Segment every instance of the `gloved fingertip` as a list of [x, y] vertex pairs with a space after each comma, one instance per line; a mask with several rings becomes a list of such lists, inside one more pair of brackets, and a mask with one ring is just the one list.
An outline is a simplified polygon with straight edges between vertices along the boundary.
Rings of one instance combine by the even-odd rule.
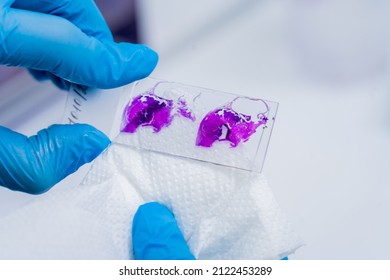
[[158, 55], [154, 50], [150, 48], [145, 45], [140, 45], [140, 50], [141, 54], [140, 55], [144, 61], [144, 67], [142, 67], [140, 73], [139, 71], [140, 79], [141, 79], [146, 77], [150, 75], [157, 65], [159, 59]]
[[111, 55], [107, 63], [111, 65], [109, 72], [98, 72], [99, 77], [91, 87], [95, 87], [105, 89], [113, 88], [122, 86], [144, 78], [150, 75], [155, 68], [158, 62], [158, 54], [153, 50], [145, 45], [126, 43], [115, 43], [111, 45], [106, 45], [107, 50]]
[[53, 125], [48, 128], [47, 132], [50, 136], [51, 142], [56, 144], [52, 147], [56, 146], [57, 148], [51, 152], [53, 159], [56, 163], [56, 176], [54, 176], [54, 181], [57, 182], [76, 171], [83, 165], [90, 162], [103, 152], [111, 142], [109, 138], [104, 133], [92, 126], [87, 124], [74, 124], [70, 125]]
[[134, 217], [133, 222], [132, 234], [133, 238], [133, 248], [136, 259], [141, 260], [194, 260], [195, 258], [191, 252], [178, 226], [174, 216], [167, 207], [155, 202], [151, 202], [140, 206]]
[[137, 213], [140, 214], [145, 214], [151, 217], [154, 216], [160, 217], [164, 215], [166, 215], [173, 218], [174, 217], [171, 211], [165, 206], [157, 202], [149, 202], [139, 206]]
[[111, 140], [102, 132], [96, 128], [88, 124], [73, 124], [71, 126], [76, 133], [78, 133], [79, 137], [84, 139], [85, 142], [83, 147], [91, 149], [91, 148], [96, 150], [96, 153], [100, 154], [111, 142]]

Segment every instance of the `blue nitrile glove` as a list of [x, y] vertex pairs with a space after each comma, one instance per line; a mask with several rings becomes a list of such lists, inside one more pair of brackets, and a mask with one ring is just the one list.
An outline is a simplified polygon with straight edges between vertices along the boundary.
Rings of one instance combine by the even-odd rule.
[[96, 88], [111, 88], [118, 87], [148, 76], [155, 67], [158, 59], [157, 54], [146, 46], [127, 43], [115, 43], [106, 23], [93, 0], [1, 0], [0, 5], [0, 64], [11, 66], [18, 66], [30, 69], [32, 74], [38, 79], [50, 79], [61, 88], [69, 88], [69, 82]]
[[91, 126], [87, 125], [76, 124], [74, 125], [53, 125], [46, 129], [42, 130], [35, 136], [28, 137], [0, 126], [0, 186], [4, 186], [12, 190], [20, 191], [33, 194], [39, 194], [45, 192], [58, 182], [70, 174], [74, 172], [83, 164], [91, 161], [105, 149], [109, 145], [110, 141], [104, 134]]
[[195, 260], [181, 232], [173, 215], [168, 209], [168, 208], [156, 202], [152, 202], [140, 206], [135, 215], [133, 220], [132, 233], [134, 254], [137, 260]]

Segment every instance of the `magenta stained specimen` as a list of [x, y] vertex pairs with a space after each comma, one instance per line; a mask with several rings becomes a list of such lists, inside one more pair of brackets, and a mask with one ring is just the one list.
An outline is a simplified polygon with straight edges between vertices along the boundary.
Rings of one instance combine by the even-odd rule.
[[226, 105], [208, 113], [203, 119], [200, 124], [196, 141], [196, 146], [211, 147], [215, 141], [226, 141], [230, 142], [231, 147], [236, 147], [241, 141], [245, 142], [249, 140], [250, 136], [254, 134], [259, 126], [266, 124], [268, 120], [265, 114], [268, 112], [268, 106], [265, 102], [261, 100], [266, 106], [267, 110], [265, 113], [261, 113], [257, 115], [258, 120], [254, 121], [251, 116], [246, 115], [239, 113], [232, 109], [232, 104], [237, 98], [230, 103]]
[[154, 91], [161, 82], [158, 82], [155, 86], [144, 93], [135, 97], [129, 105], [125, 108], [124, 117], [124, 125], [121, 131], [124, 132], [134, 133], [139, 126], [152, 126], [155, 133], [158, 132], [165, 126], [166, 127], [170, 125], [176, 113], [195, 122], [195, 117], [193, 113], [189, 108], [183, 97], [179, 98], [176, 103], [172, 100], [166, 99], [156, 95]]
[[154, 131], [154, 132], [158, 132], [165, 126], [169, 126], [171, 123], [173, 118], [171, 115], [173, 105], [173, 101], [166, 99], [150, 94], [136, 96], [131, 103], [125, 110], [126, 125], [123, 127], [122, 132], [134, 133], [139, 126], [152, 126]]
[[196, 119], [194, 113], [192, 112], [187, 104], [187, 103], [183, 97], [180, 97], [177, 102], [177, 112], [184, 117], [189, 119], [193, 121], [197, 120]]

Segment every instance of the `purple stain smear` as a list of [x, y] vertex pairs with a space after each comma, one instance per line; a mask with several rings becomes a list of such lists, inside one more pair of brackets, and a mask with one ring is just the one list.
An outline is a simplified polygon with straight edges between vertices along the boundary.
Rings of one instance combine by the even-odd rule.
[[134, 98], [129, 106], [125, 110], [126, 124], [122, 130], [122, 132], [134, 133], [139, 126], [152, 126], [154, 131], [155, 132], [159, 132], [164, 126], [168, 126], [171, 124], [173, 117], [172, 119], [171, 113], [173, 105], [173, 101], [166, 99], [150, 94], [144, 94], [138, 96]]
[[187, 104], [186, 99], [185, 101], [184, 97], [180, 97], [177, 102], [177, 111], [180, 115], [193, 121], [197, 120], [196, 119], [194, 114], [191, 110]]
[[196, 146], [211, 147], [215, 141], [226, 141], [230, 142], [231, 147], [236, 147], [241, 141], [244, 142], [248, 141], [251, 136], [255, 133], [257, 128], [262, 125], [266, 125], [268, 119], [265, 114], [269, 111], [268, 105], [263, 100], [247, 98], [248, 99], [256, 101], [260, 101], [264, 103], [266, 107], [266, 112], [260, 113], [257, 116], [257, 120], [252, 120], [251, 116], [246, 115], [236, 112], [232, 107], [233, 103], [238, 99], [243, 97], [238, 97], [231, 102], [224, 106], [216, 109], [208, 113], [203, 119], [200, 124], [196, 141]]
[[179, 98], [176, 103], [172, 100], [163, 98], [155, 94], [155, 91], [158, 85], [164, 82], [159, 82], [154, 87], [135, 97], [125, 109], [124, 114], [124, 124], [121, 130], [123, 132], [134, 133], [139, 126], [152, 126], [155, 133], [159, 132], [164, 127], [168, 127], [172, 122], [175, 115], [178, 114], [195, 122], [195, 116], [188, 106], [183, 96]]

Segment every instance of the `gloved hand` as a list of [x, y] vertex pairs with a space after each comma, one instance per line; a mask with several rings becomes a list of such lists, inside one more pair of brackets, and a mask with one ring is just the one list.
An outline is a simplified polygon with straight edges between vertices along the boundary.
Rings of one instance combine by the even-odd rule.
[[168, 209], [168, 208], [156, 202], [152, 202], [140, 206], [135, 215], [133, 220], [132, 233], [134, 254], [137, 260], [195, 260], [181, 232], [173, 215]]
[[36, 135], [31, 137], [27, 137], [0, 126], [0, 185], [16, 191], [20, 191], [32, 194], [39, 194], [45, 192], [58, 182], [70, 174], [74, 172], [83, 164], [91, 161], [107, 147], [110, 141], [103, 133], [88, 125], [74, 124], [76, 125], [53, 125], [46, 129], [42, 130]]
[[[156, 53], [145, 46], [126, 43], [115, 43], [109, 30], [101, 14], [92, 0], [77, 1], [73, 0], [2, 0], [0, 4], [0, 64], [25, 67], [39, 80], [50, 79], [60, 88], [66, 89], [73, 83], [95, 88], [111, 88], [120, 86], [149, 75], [156, 65], [158, 58]], [[78, 169], [81, 165], [94, 159], [109, 143], [109, 139], [94, 128], [86, 125], [60, 126], [56, 125], [41, 131], [35, 136], [29, 138], [0, 126], [0, 184], [14, 190], [37, 194], [46, 191], [57, 182]]]
[[59, 88], [69, 88], [69, 82], [90, 87], [101, 88], [111, 88], [121, 86], [145, 77], [149, 75], [156, 65], [158, 59], [157, 54], [146, 46], [127, 43], [115, 43], [103, 17], [92, 0], [2, 0], [0, 4], [0, 64], [24, 67], [32, 70], [32, 74], [39, 80], [50, 78]]
[[58, 182], [70, 174], [74, 172], [85, 163], [89, 162], [101, 153], [111, 141], [101, 132], [89, 125], [74, 124], [76, 125], [53, 125], [46, 129], [41, 130], [36, 136], [28, 137], [0, 126], [0, 186], [4, 186], [12, 190], [20, 191], [32, 194], [39, 194], [48, 190]]

